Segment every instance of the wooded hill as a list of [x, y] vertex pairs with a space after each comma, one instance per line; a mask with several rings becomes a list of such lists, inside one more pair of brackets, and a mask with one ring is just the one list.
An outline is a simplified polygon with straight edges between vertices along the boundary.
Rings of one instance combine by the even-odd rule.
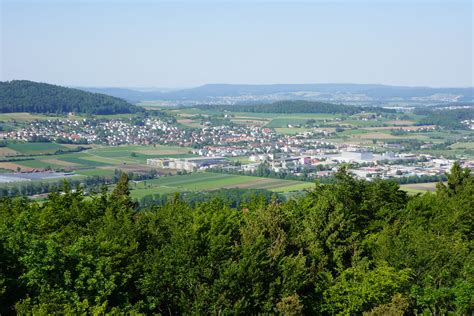
[[328, 103], [312, 101], [305, 101], [301, 100], [297, 101], [279, 101], [267, 104], [243, 105], [211, 105], [205, 104], [196, 106], [197, 108], [205, 110], [233, 111], [240, 112], [272, 113], [311, 113], [334, 114], [346, 114], [350, 115], [363, 112], [388, 113], [395, 113], [395, 110], [391, 109], [387, 109], [380, 107], [369, 107], [353, 106], [349, 105]]
[[6, 198], [0, 200], [0, 314], [125, 314], [129, 315], [144, 314], [253, 315], [257, 314], [312, 315], [471, 315], [474, 311], [474, 176], [455, 163], [446, 185], [439, 183], [436, 192], [410, 197], [393, 182], [375, 180], [371, 182], [355, 179], [343, 169], [338, 172], [336, 183], [329, 185], [318, 184], [304, 196], [284, 202], [257, 197], [236, 208], [230, 208], [223, 200], [215, 199], [191, 206], [176, 196], [164, 205], [140, 210], [130, 198], [127, 175], [123, 175], [112, 193], [106, 191], [86, 198], [80, 190], [72, 191], [66, 183], [62, 193], [53, 193], [42, 203]]
[[462, 121], [474, 119], [474, 107], [469, 108], [453, 109], [431, 110], [433, 109], [419, 109], [414, 113], [424, 115], [426, 116], [420, 120], [419, 125], [435, 125], [451, 129], [468, 129], [467, 125], [462, 123]]
[[142, 109], [121, 99], [102, 94], [86, 92], [81, 90], [48, 84], [22, 80], [13, 80], [15, 81], [0, 82], [0, 112], [6, 113], [11, 112], [49, 113], [60, 114], [70, 113], [68, 112], [95, 114], [110, 114], [133, 113], [143, 110]]

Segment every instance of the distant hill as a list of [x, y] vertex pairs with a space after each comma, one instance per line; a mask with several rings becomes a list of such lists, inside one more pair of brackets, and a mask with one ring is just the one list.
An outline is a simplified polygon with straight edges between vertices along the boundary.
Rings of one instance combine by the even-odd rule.
[[378, 107], [366, 107], [338, 104], [327, 103], [312, 101], [290, 100], [286, 101], [279, 101], [267, 104], [245, 105], [199, 105], [195, 107], [206, 110], [233, 111], [247, 112], [264, 113], [316, 113], [339, 114], [353, 114], [363, 112], [385, 112], [394, 113], [394, 110]]
[[81, 90], [63, 87], [54, 85], [23, 80], [13, 80], [15, 81], [0, 82], [0, 112], [21, 112], [44, 113], [66, 113], [70, 112], [96, 114], [110, 114], [133, 113], [138, 111], [142, 111], [142, 109], [123, 100], [115, 97], [103, 94], [86, 92]]
[[407, 103], [432, 104], [455, 102], [473, 102], [474, 88], [438, 88], [393, 86], [374, 84], [288, 84], [254, 85], [218, 84], [208, 84], [198, 87], [164, 92], [160, 91], [137, 91], [132, 89], [110, 88], [82, 88], [85, 90], [103, 93], [123, 98], [132, 102], [158, 100], [174, 101], [178, 104], [192, 101], [206, 103], [212, 102], [219, 103], [223, 101], [235, 104], [250, 103], [268, 103], [268, 101], [287, 100], [301, 100], [328, 102], [337, 102], [380, 105], [397, 102]]
[[82, 87], [78, 89], [85, 91], [95, 93], [99, 93], [108, 95], [124, 99], [130, 102], [138, 102], [143, 100], [154, 99], [155, 97], [159, 99], [161, 96], [161, 92], [156, 92], [154, 96], [154, 92], [144, 92], [136, 90], [124, 88], [96, 88], [92, 87], [82, 88]]

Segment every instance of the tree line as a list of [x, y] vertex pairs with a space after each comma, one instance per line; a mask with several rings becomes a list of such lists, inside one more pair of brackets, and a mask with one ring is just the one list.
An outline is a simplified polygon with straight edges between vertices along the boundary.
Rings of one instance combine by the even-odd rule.
[[[335, 176], [317, 176], [311, 173], [315, 171], [327, 171], [333, 168], [331, 165], [317, 165], [315, 169], [311, 170], [303, 168], [300, 174], [295, 174], [288, 172], [276, 172], [271, 169], [267, 163], [262, 163], [254, 170], [248, 170], [248, 171], [217, 167], [210, 168], [205, 171], [210, 172], [228, 174], [232, 174], [250, 176], [269, 178], [300, 181], [313, 182], [317, 181], [318, 183], [330, 184], [335, 181]], [[413, 175], [411, 176], [399, 176], [390, 180], [400, 184], [426, 183], [446, 181], [447, 177], [444, 175]], [[364, 164], [353, 164], [347, 163], [344, 167], [356, 167]]]
[[466, 120], [470, 120], [474, 119], [474, 112], [473, 108], [463, 108], [459, 109], [446, 109], [442, 110], [420, 109], [415, 110], [414, 113], [421, 115], [427, 115], [419, 121], [417, 125], [435, 125], [450, 129], [468, 129], [467, 125], [463, 124], [462, 121]]
[[[238, 208], [250, 202], [253, 198], [265, 199], [266, 202], [270, 202], [273, 199], [280, 201], [286, 200], [283, 195], [264, 189], [254, 189], [232, 188], [227, 189], [221, 189], [210, 191], [192, 191], [179, 193], [179, 199], [192, 207], [194, 207], [201, 203], [211, 200], [216, 199], [220, 200], [227, 205], [233, 208]], [[157, 193], [153, 194], [147, 195], [139, 199], [139, 205], [143, 208], [148, 208], [154, 206], [160, 206], [165, 205], [174, 199], [177, 193]]]
[[[19, 196], [30, 197], [34, 195], [44, 194], [54, 192], [59, 190], [63, 187], [64, 179], [63, 180], [51, 181], [24, 181], [4, 184], [0, 186], [0, 198], [5, 197], [17, 197]], [[113, 176], [103, 176], [95, 175], [83, 177], [77, 179], [73, 178], [68, 178], [68, 184], [71, 189], [76, 190], [80, 190], [87, 194], [93, 194], [101, 191], [103, 187], [115, 184], [119, 182], [122, 171], [115, 169]], [[127, 175], [130, 180], [136, 181], [140, 181], [157, 178], [158, 174], [154, 168], [147, 172], [128, 172]]]
[[390, 113], [395, 113], [396, 111], [392, 109], [388, 109], [380, 107], [376, 107], [370, 106], [366, 107], [337, 104], [313, 101], [295, 100], [287, 100], [285, 101], [279, 101], [268, 104], [236, 105], [224, 105], [206, 104], [195, 106], [198, 108], [204, 110], [232, 111], [239, 112], [273, 113], [310, 113], [333, 114], [346, 114], [350, 115], [363, 112]]
[[393, 182], [378, 180], [369, 182], [356, 179], [341, 168], [333, 185], [318, 184], [304, 195], [284, 202], [256, 197], [234, 209], [218, 198], [191, 205], [176, 196], [163, 205], [140, 209], [130, 197], [127, 175], [123, 174], [113, 192], [103, 192], [86, 198], [81, 190], [72, 191], [66, 183], [61, 192], [51, 193], [46, 201], [38, 203], [19, 198], [4, 198], [0, 200], [0, 313], [37, 314], [258, 314], [317, 315], [340, 314], [388, 315], [423, 314], [441, 315], [448, 314], [466, 315], [474, 313], [474, 242], [474, 178], [470, 171], [462, 168], [456, 163], [449, 174], [447, 184], [438, 184], [436, 192], [410, 197]]

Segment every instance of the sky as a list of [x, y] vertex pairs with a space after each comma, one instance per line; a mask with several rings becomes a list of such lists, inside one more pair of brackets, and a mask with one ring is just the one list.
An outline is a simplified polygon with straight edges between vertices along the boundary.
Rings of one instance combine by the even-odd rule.
[[0, 80], [26, 79], [69, 86], [130, 87], [188, 87], [211, 83], [257, 84], [292, 83], [373, 83], [414, 86], [451, 87], [473, 86], [473, 9], [471, 0], [408, 0], [282, 1], [256, 0], [212, 1], [187, 0], [182, 1], [68, 0], [1, 0], [1, 21]]

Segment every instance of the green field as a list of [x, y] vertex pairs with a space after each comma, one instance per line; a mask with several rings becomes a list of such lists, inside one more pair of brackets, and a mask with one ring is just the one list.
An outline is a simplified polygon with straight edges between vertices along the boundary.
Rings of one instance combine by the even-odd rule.
[[474, 150], [474, 142], [458, 142], [460, 143], [455, 143], [449, 147], [456, 150], [457, 149], [463, 150], [462, 149]]
[[112, 170], [115, 168], [133, 165], [139, 167], [146, 167], [146, 160], [150, 158], [170, 157], [177, 158], [194, 157], [195, 155], [189, 154], [190, 149], [184, 147], [159, 145], [151, 146], [129, 145], [131, 146], [93, 146], [94, 148], [79, 152], [54, 154], [56, 151], [61, 150], [65, 151], [75, 147], [71, 145], [64, 145], [53, 143], [36, 143], [17, 142], [13, 143], [7, 143], [7, 147], [0, 147], [0, 158], [9, 158], [18, 155], [28, 155], [32, 160], [13, 162], [10, 166], [11, 170], [16, 170], [17, 166], [30, 168], [41, 169], [50, 167], [54, 169], [70, 170], [93, 169], [97, 167], [107, 167]]
[[19, 165], [31, 168], [39, 169], [50, 168], [58, 168], [62, 167], [60, 166], [59, 165], [46, 162], [39, 160], [26, 160], [24, 161], [20, 161], [16, 163], [19, 164]]
[[233, 175], [212, 173], [192, 173], [192, 174], [164, 177], [131, 184], [132, 194], [133, 198], [141, 198], [147, 195], [189, 191], [207, 191], [225, 188], [241, 188], [266, 189], [277, 192], [285, 192], [301, 190], [311, 188], [314, 184], [307, 182], [254, 177], [248, 176]]
[[331, 114], [313, 114], [309, 113], [307, 114], [300, 114], [294, 115], [296, 114], [281, 115], [272, 119], [266, 126], [272, 128], [286, 128], [290, 125], [299, 125], [304, 126], [308, 120], [320, 121], [321, 124], [323, 121], [332, 120], [339, 116]]
[[342, 116], [340, 115], [324, 113], [266, 113], [244, 112], [228, 112], [233, 115], [237, 118], [248, 118], [273, 119], [286, 119], [284, 118], [293, 119], [304, 119], [309, 120], [307, 119], [322, 120], [330, 120]]
[[271, 121], [271, 122], [266, 125], [266, 127], [277, 128], [285, 128], [289, 126], [290, 125], [298, 125], [298, 124], [303, 126], [308, 120], [309, 119], [303, 118], [277, 118], [272, 120]]
[[94, 169], [90, 169], [80, 170], [75, 173], [77, 174], [87, 176], [113, 176], [114, 174], [114, 170], [110, 169], [104, 169], [96, 168]]
[[247, 164], [251, 162], [248, 156], [237, 156], [235, 157], [227, 157], [228, 160], [234, 162], [240, 162], [242, 164]]
[[285, 135], [294, 135], [312, 131], [312, 129], [310, 128], [275, 128], [276, 132]]
[[24, 155], [29, 155], [50, 154], [55, 152], [58, 150], [69, 150], [66, 146], [54, 143], [38, 143], [18, 142], [13, 143], [8, 143], [6, 147], [16, 151]]
[[0, 113], [0, 121], [10, 121], [27, 122], [37, 120], [39, 120], [56, 119], [57, 117], [50, 116], [39, 114], [34, 114], [22, 112], [15, 112], [13, 113]]
[[89, 150], [84, 153], [88, 155], [87, 159], [102, 163], [114, 165], [119, 165], [124, 163], [133, 164], [146, 164], [146, 160], [150, 158], [163, 158], [161, 157], [180, 158], [193, 157], [196, 155], [189, 154], [189, 148], [174, 146], [165, 146], [161, 145], [149, 146], [129, 145], [131, 146], [102, 147]]
[[67, 157], [65, 158], [59, 158], [59, 160], [60, 160], [72, 163], [79, 165], [87, 166], [89, 167], [93, 167], [108, 166], [109, 164], [102, 162], [90, 159], [85, 158], [71, 157]]
[[223, 117], [225, 113], [231, 116], [231, 121], [236, 123], [243, 124], [247, 123], [252, 124], [258, 123], [258, 125], [262, 125], [266, 124], [266, 127], [286, 127], [290, 124], [304, 124], [307, 120], [312, 119], [319, 121], [331, 120], [341, 115], [328, 114], [306, 113], [266, 113], [244, 112], [227, 111], [223, 112], [215, 110], [203, 110], [195, 108], [185, 108], [183, 109], [172, 109], [166, 110], [169, 114], [177, 116], [180, 120], [186, 118], [191, 119], [197, 115], [200, 115], [210, 117]]
[[401, 189], [408, 192], [412, 194], [423, 193], [430, 191], [431, 192], [435, 191], [437, 182], [432, 182], [428, 183], [422, 183], [404, 184], [400, 186]]

